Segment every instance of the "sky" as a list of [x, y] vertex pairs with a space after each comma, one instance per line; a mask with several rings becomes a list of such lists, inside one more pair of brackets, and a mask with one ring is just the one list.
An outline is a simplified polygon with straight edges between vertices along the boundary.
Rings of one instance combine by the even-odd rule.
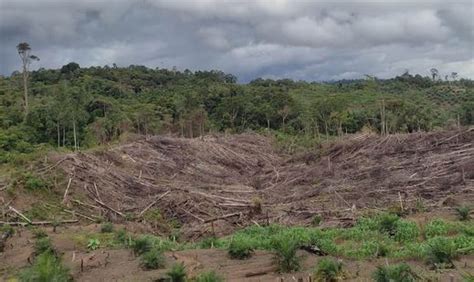
[[22, 67], [15, 46], [20, 42], [28, 42], [32, 48], [32, 53], [42, 60], [31, 64], [31, 69], [59, 67], [73, 61], [83, 66], [111, 65], [115, 62], [118, 66], [143, 65], [153, 68], [171, 68], [197, 70], [215, 69], [234, 74], [243, 82], [258, 78], [289, 78], [297, 80], [320, 81], [360, 78], [367, 74], [387, 79], [407, 71], [428, 76], [431, 68], [437, 68], [442, 75], [457, 72], [461, 77], [474, 79], [474, 1], [380, 0], [309, 1], [302, 0], [117, 0], [0, 0], [0, 74], [8, 75]]

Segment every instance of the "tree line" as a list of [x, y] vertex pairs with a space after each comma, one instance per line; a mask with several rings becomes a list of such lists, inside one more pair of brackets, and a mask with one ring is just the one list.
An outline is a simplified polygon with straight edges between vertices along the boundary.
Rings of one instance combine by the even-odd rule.
[[29, 46], [19, 46], [18, 50], [23, 63], [23, 71], [0, 79], [0, 161], [8, 161], [11, 155], [29, 153], [41, 144], [74, 149], [91, 147], [111, 142], [128, 133], [149, 135], [165, 133], [191, 138], [201, 136], [209, 132], [273, 131], [319, 139], [331, 136], [357, 132], [365, 129], [383, 134], [432, 130], [438, 127], [474, 124], [474, 84], [472, 80], [455, 78], [449, 81], [440, 81], [436, 76], [428, 77], [406, 73], [391, 79], [379, 79], [369, 76], [365, 79], [322, 83], [290, 80], [256, 79], [246, 84], [239, 84], [235, 76], [219, 71], [180, 71], [132, 65], [128, 67], [107, 66], [82, 68], [76, 63], [70, 63], [59, 69], [40, 69], [29, 73], [28, 65], [39, 58], [30, 54]]

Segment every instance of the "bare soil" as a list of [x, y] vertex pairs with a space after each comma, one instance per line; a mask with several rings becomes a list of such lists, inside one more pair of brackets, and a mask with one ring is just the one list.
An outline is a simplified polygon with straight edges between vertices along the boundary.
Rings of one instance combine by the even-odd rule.
[[[292, 281], [301, 279], [308, 281], [317, 262], [321, 257], [300, 250], [298, 255], [302, 260], [302, 269], [298, 272], [286, 274], [278, 273], [273, 252], [263, 251], [256, 251], [253, 256], [245, 260], [238, 260], [230, 259], [225, 250], [216, 249], [179, 251], [166, 253], [166, 268], [155, 270], [143, 270], [140, 266], [140, 260], [128, 249], [111, 249], [103, 248], [93, 251], [89, 251], [77, 245], [73, 240], [75, 233], [79, 230], [99, 231], [99, 227], [95, 225], [77, 226], [61, 227], [54, 233], [50, 227], [46, 229], [56, 249], [61, 255], [64, 263], [70, 270], [75, 281], [155, 281], [161, 277], [165, 277], [165, 274], [174, 263], [180, 262], [184, 263], [188, 276], [193, 277], [199, 273], [205, 271], [213, 270], [222, 275], [228, 281]], [[0, 253], [0, 279], [6, 280], [10, 277], [16, 276], [21, 268], [28, 266], [33, 259], [33, 237], [29, 229], [19, 228], [17, 233], [8, 240], [8, 245], [3, 253]], [[429, 270], [422, 262], [414, 261], [407, 262], [421, 277], [430, 278], [434, 281], [462, 281], [461, 273], [474, 273], [474, 257], [463, 256], [455, 261], [456, 269], [447, 269], [439, 271]], [[398, 263], [394, 260], [376, 259], [368, 261], [343, 260], [346, 281], [371, 281], [371, 275], [378, 265]]]

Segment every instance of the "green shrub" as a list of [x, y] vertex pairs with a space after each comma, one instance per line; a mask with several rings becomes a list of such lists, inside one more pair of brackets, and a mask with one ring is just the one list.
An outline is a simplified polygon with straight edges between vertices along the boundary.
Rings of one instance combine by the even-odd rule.
[[140, 255], [151, 250], [153, 246], [153, 242], [151, 238], [148, 236], [141, 236], [133, 241], [133, 246], [132, 244], [133, 250], [133, 251], [136, 255]]
[[35, 243], [35, 254], [38, 255], [39, 255], [46, 252], [50, 253], [54, 253], [54, 249], [51, 242], [50, 238], [46, 237], [42, 237], [42, 238], [37, 239]]
[[373, 272], [372, 277], [374, 281], [379, 282], [410, 282], [418, 280], [417, 275], [411, 270], [410, 266], [405, 263], [400, 263], [400, 264], [388, 266], [378, 266], [376, 270]]
[[441, 219], [435, 219], [428, 223], [424, 228], [424, 234], [426, 238], [431, 238], [436, 236], [440, 236], [448, 234], [449, 230], [449, 227], [447, 223]]
[[154, 248], [147, 252], [146, 252], [141, 256], [140, 261], [141, 266], [145, 269], [156, 269], [161, 268], [165, 266], [165, 258], [162, 252], [156, 248]]
[[322, 221], [322, 217], [319, 215], [314, 215], [311, 220], [312, 227], [313, 226], [318, 226], [320, 225]]
[[214, 271], [206, 271], [208, 272], [203, 272], [198, 275], [194, 280], [194, 281], [199, 282], [224, 282], [225, 280], [218, 274]]
[[295, 238], [291, 238], [287, 236], [281, 236], [275, 239], [272, 244], [274, 249], [276, 253], [276, 259], [278, 263], [280, 272], [286, 272], [297, 271], [300, 267], [300, 260], [297, 255], [297, 251], [299, 247], [299, 242]]
[[469, 217], [470, 209], [470, 208], [466, 206], [460, 206], [462, 207], [457, 207], [456, 209], [458, 216], [459, 220], [464, 221], [468, 220], [470, 216]]
[[48, 237], [48, 236], [45, 230], [40, 228], [34, 228], [33, 230], [32, 228], [32, 233], [34, 238], [37, 239], [41, 238]]
[[101, 224], [101, 233], [112, 233], [114, 229], [114, 225], [112, 223], [108, 222]]
[[177, 263], [172, 266], [171, 270], [170, 270], [166, 273], [169, 278], [170, 278], [171, 282], [182, 282], [186, 281], [186, 276], [187, 276], [185, 267], [183, 263]]
[[239, 238], [233, 238], [228, 247], [228, 253], [231, 258], [236, 259], [244, 259], [248, 258], [252, 255], [254, 250], [253, 249], [250, 245], [247, 240]]
[[27, 173], [23, 176], [24, 180], [24, 185], [26, 189], [31, 190], [36, 190], [45, 189], [49, 187], [49, 183], [41, 178], [37, 176], [30, 173]]
[[314, 275], [318, 282], [319, 281], [325, 281], [329, 282], [336, 281], [342, 279], [343, 272], [342, 271], [342, 263], [333, 259], [325, 258], [323, 258], [323, 259], [319, 261], [314, 272]]
[[379, 227], [379, 231], [382, 233], [386, 233], [392, 236], [396, 234], [396, 230], [397, 224], [400, 218], [395, 214], [387, 213], [382, 213], [384, 214], [380, 214], [377, 218]]
[[64, 281], [73, 281], [69, 274], [69, 270], [62, 265], [60, 259], [53, 254], [49, 252], [42, 252], [35, 260], [33, 265], [27, 269], [20, 273], [20, 281], [28, 282], [49, 281], [61, 282]]
[[434, 237], [427, 242], [426, 255], [426, 261], [430, 264], [437, 268], [449, 268], [453, 267], [452, 261], [456, 256], [456, 247], [455, 243], [451, 240], [443, 237]]
[[115, 234], [114, 238], [116, 242], [120, 244], [129, 247], [127, 246], [131, 246], [132, 242], [131, 237], [124, 228], [121, 229], [116, 231]]
[[395, 223], [395, 230], [394, 239], [397, 241], [401, 242], [412, 241], [416, 239], [419, 235], [420, 233], [418, 227], [415, 222], [413, 222], [405, 220], [400, 220]]

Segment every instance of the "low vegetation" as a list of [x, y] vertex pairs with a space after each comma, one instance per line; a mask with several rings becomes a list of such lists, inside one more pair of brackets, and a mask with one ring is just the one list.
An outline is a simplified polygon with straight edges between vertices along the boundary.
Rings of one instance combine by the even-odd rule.
[[37, 256], [34, 261], [33, 265], [20, 273], [20, 280], [25, 282], [50, 281], [72, 281], [72, 278], [69, 273], [69, 270], [62, 265], [60, 258], [49, 252], [44, 252]]
[[344, 279], [343, 278], [343, 266], [342, 262], [332, 259], [326, 258], [322, 258], [318, 263], [314, 272], [314, 276], [316, 280], [317, 281], [332, 282], [336, 281]]
[[281, 272], [289, 272], [296, 271], [300, 269], [300, 257], [297, 256], [297, 251], [299, 247], [299, 242], [296, 238], [284, 236], [274, 238], [273, 243], [272, 241], [273, 248], [276, 254], [275, 258]]
[[163, 268], [165, 265], [165, 258], [161, 250], [157, 249], [158, 248], [154, 248], [142, 254], [140, 258], [140, 264], [143, 268], [148, 270], [153, 269]]
[[419, 279], [415, 272], [410, 268], [410, 266], [405, 263], [399, 263], [401, 264], [382, 266], [378, 266], [376, 270], [372, 275], [373, 280], [376, 282], [407, 282], [418, 281]]
[[197, 277], [196, 276], [193, 280], [193, 281], [198, 282], [223, 282], [225, 281], [223, 277], [218, 274], [214, 271], [208, 271], [200, 273]]
[[246, 259], [250, 257], [253, 253], [254, 249], [252, 248], [247, 240], [241, 239], [238, 237], [234, 237], [231, 241], [228, 247], [228, 253], [231, 258], [236, 259]]
[[171, 282], [182, 282], [186, 281], [187, 275], [185, 267], [183, 263], [175, 263], [171, 268], [166, 274], [170, 278]]

